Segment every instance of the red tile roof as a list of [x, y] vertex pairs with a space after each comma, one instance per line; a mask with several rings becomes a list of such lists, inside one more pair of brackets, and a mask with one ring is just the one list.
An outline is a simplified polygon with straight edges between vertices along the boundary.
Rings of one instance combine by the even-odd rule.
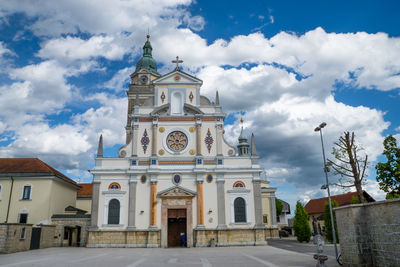
[[36, 174], [40, 173], [45, 174], [52, 174], [70, 183], [77, 185], [75, 181], [69, 178], [44, 162], [37, 158], [0, 158], [0, 173], [7, 174]]
[[[327, 201], [328, 203], [328, 197], [323, 197], [325, 198], [314, 199], [310, 200], [305, 206], [305, 209], [308, 214], [314, 214], [323, 213], [324, 211], [324, 206]], [[340, 207], [341, 206], [342, 206], [351, 204], [352, 198], [353, 196], [357, 197], [357, 192], [350, 192], [348, 193], [339, 195], [331, 196], [331, 199], [336, 201]], [[364, 196], [367, 202], [375, 202], [375, 201], [367, 192], [363, 191]]]
[[81, 183], [79, 184], [81, 188], [81, 189], [78, 190], [77, 193], [78, 196], [91, 196], [92, 194], [92, 183]]

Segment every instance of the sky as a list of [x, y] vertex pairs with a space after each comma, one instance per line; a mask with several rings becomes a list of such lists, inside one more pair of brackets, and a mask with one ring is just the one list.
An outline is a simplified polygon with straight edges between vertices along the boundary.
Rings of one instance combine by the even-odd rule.
[[[126, 91], [129, 84], [129, 76], [134, 70], [148, 32], [160, 74], [168, 73], [175, 66], [170, 62], [178, 55], [183, 61], [183, 70], [203, 80], [201, 93], [213, 100], [218, 89], [221, 104], [227, 116], [225, 123], [225, 138], [235, 145], [240, 132], [239, 111], [243, 111], [246, 134], [255, 133], [258, 154], [272, 186], [278, 188], [276, 195], [293, 206], [297, 200], [305, 202], [312, 198], [325, 196], [326, 192], [320, 189], [325, 180], [320, 137], [313, 129], [322, 122], [328, 123], [323, 132], [327, 157], [331, 158], [333, 143], [346, 131], [355, 132], [357, 142], [363, 147], [370, 160], [367, 183], [363, 188], [377, 199], [383, 199], [385, 195], [376, 184], [375, 163], [382, 161], [383, 141], [386, 136], [393, 135], [400, 141], [400, 23], [398, 17], [399, 1], [254, 1], [126, 0], [10, 1], [0, 0], [0, 157], [38, 157], [78, 182], [91, 182], [91, 176], [87, 170], [93, 167], [99, 135], [104, 136], [105, 156], [114, 157], [124, 142], [127, 105]], [[331, 171], [328, 178], [334, 183], [338, 178]], [[346, 192], [339, 188], [332, 187], [333, 194]]]

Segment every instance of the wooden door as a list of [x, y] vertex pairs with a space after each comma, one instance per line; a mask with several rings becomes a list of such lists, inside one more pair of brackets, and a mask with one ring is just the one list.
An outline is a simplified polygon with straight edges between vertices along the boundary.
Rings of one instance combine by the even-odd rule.
[[[169, 209], [168, 212], [168, 247], [178, 247], [183, 246], [181, 234], [183, 233], [186, 237], [187, 240], [186, 225], [186, 209]], [[187, 244], [184, 245], [187, 246]]]

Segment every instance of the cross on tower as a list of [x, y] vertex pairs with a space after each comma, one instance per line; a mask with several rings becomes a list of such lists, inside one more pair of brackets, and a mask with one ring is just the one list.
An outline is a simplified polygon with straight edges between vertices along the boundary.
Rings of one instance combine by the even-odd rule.
[[172, 63], [176, 63], [176, 69], [180, 70], [178, 69], [181, 69], [179, 67], [179, 63], [183, 63], [183, 60], [179, 60], [179, 58], [177, 55], [176, 60], [172, 60]]

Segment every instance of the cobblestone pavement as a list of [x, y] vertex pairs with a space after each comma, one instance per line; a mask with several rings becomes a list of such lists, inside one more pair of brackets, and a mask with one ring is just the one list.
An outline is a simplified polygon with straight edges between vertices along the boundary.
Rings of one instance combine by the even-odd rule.
[[0, 255], [0, 266], [4, 267], [19, 266], [17, 267], [32, 266], [93, 266], [97, 267], [108, 266], [114, 267], [121, 266], [131, 267], [144, 266], [200, 266], [204, 267], [219, 266], [233, 267], [238, 266], [266, 266], [270, 267], [283, 266], [287, 267], [292, 266], [315, 266], [316, 262], [311, 256], [307, 254], [289, 251], [269, 246], [260, 246], [256, 247], [233, 247], [211, 248], [177, 248], [159, 249], [126, 248], [52, 248]]

